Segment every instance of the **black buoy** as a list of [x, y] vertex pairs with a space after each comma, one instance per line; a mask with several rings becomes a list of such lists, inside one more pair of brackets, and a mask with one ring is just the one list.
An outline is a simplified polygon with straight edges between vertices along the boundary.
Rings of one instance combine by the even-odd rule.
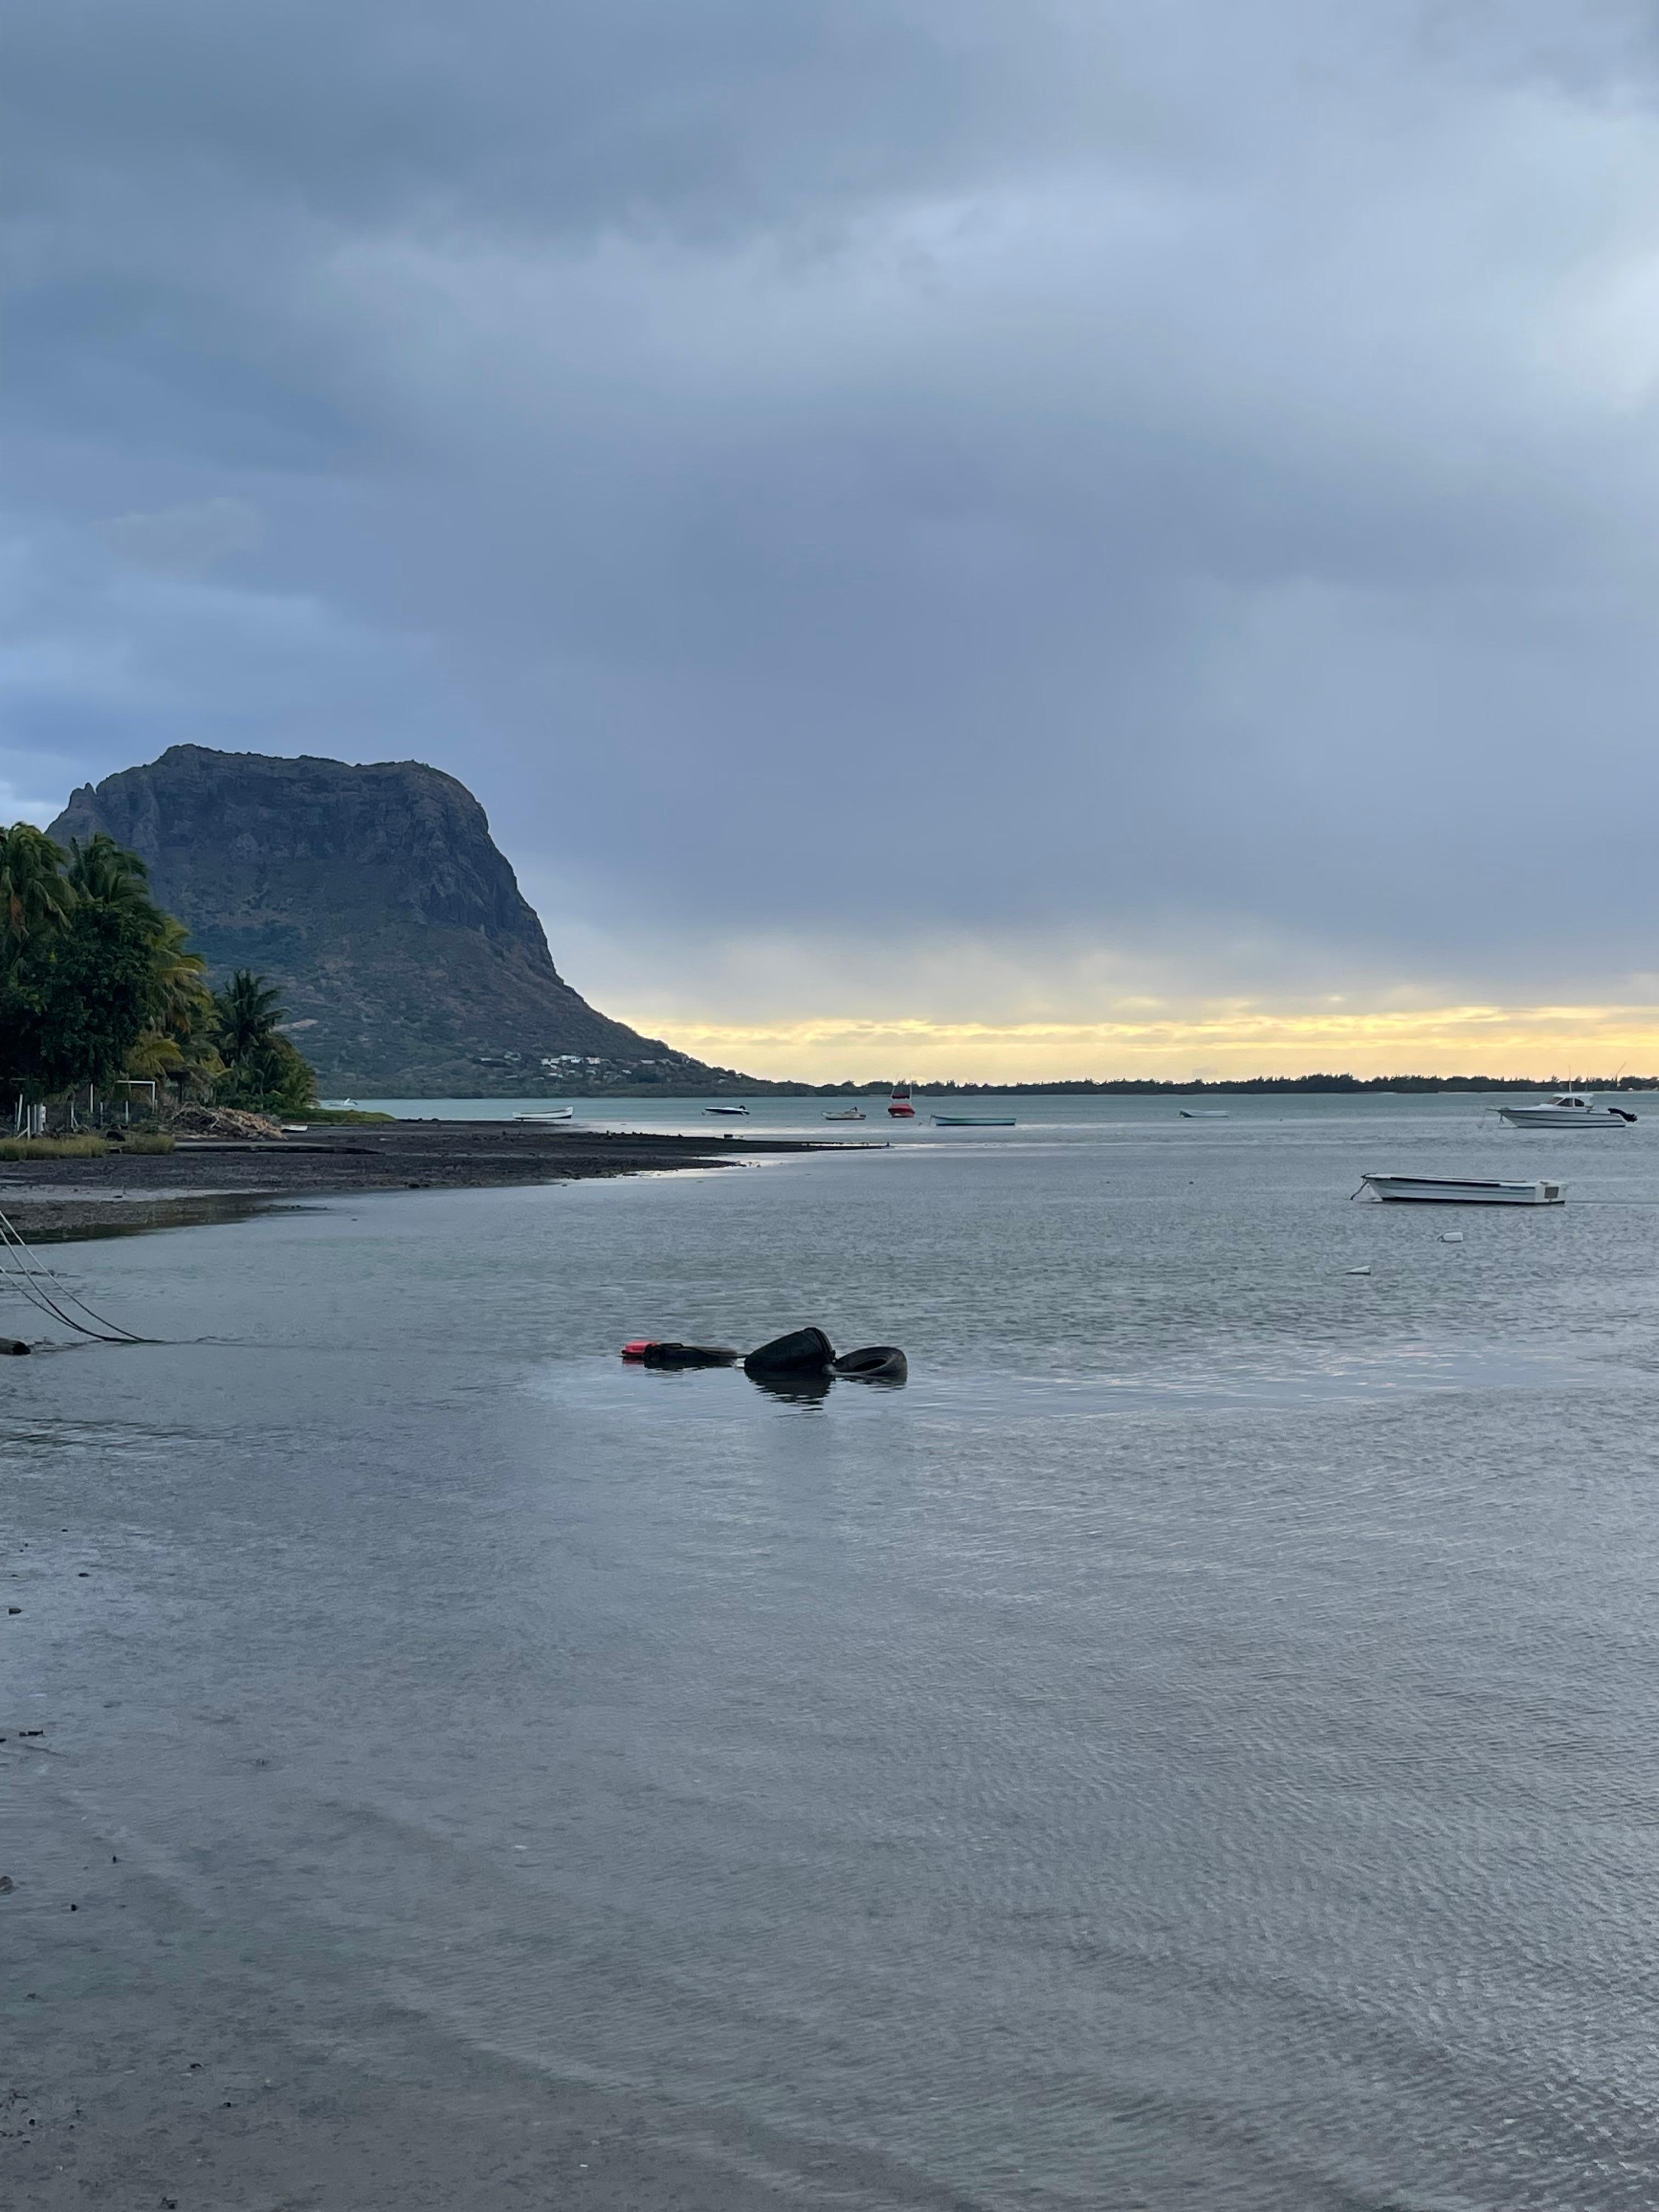
[[791, 1383], [823, 1377], [831, 1373], [836, 1358], [833, 1346], [821, 1328], [805, 1328], [774, 1340], [749, 1353], [743, 1363], [745, 1374], [755, 1381]]
[[903, 1382], [908, 1377], [908, 1363], [905, 1353], [896, 1346], [872, 1346], [857, 1349], [836, 1358], [832, 1364], [834, 1372], [837, 1376], [868, 1382]]
[[32, 1346], [26, 1341], [7, 1338], [0, 1338], [0, 1356], [25, 1356], [30, 1353]]

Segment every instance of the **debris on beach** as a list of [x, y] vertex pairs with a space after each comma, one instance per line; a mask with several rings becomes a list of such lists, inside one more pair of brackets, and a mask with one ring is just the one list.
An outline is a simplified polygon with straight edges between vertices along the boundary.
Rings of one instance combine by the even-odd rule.
[[167, 1117], [166, 1127], [169, 1134], [255, 1140], [280, 1139], [283, 1133], [281, 1124], [269, 1116], [243, 1109], [190, 1103], [179, 1106]]

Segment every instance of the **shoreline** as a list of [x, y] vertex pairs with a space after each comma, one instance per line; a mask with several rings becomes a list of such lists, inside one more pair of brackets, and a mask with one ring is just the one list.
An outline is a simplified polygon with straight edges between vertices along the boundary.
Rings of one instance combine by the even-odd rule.
[[25, 1240], [57, 1243], [240, 1219], [283, 1202], [402, 1189], [467, 1189], [589, 1180], [730, 1164], [750, 1156], [874, 1149], [869, 1143], [763, 1137], [722, 1132], [694, 1136], [535, 1127], [511, 1122], [410, 1121], [372, 1125], [313, 1126], [301, 1137], [257, 1141], [181, 1139], [171, 1153], [0, 1164], [0, 1210]]

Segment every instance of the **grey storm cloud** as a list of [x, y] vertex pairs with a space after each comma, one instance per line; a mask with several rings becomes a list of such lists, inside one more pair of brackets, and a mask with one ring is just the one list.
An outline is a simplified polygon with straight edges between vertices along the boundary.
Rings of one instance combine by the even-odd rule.
[[1659, 371], [1659, 115], [1646, 7], [1093, 0], [685, 0], [317, 5], [62, 0], [13, 21], [5, 82], [10, 324], [5, 779], [37, 802], [176, 741], [436, 760], [477, 788], [515, 860], [669, 942], [702, 927], [823, 942], [875, 914], [894, 934], [1048, 945], [1186, 944], [1237, 982], [1242, 945], [1267, 972], [1583, 990], [1658, 963], [1655, 394]]

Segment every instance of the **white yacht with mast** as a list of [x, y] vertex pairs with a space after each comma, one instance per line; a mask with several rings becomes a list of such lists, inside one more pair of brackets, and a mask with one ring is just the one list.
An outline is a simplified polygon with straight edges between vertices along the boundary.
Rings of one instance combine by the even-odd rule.
[[1638, 1115], [1620, 1107], [1599, 1103], [1592, 1097], [1570, 1090], [1545, 1103], [1498, 1107], [1500, 1120], [1514, 1127], [1585, 1128], [1619, 1129], [1635, 1123]]

